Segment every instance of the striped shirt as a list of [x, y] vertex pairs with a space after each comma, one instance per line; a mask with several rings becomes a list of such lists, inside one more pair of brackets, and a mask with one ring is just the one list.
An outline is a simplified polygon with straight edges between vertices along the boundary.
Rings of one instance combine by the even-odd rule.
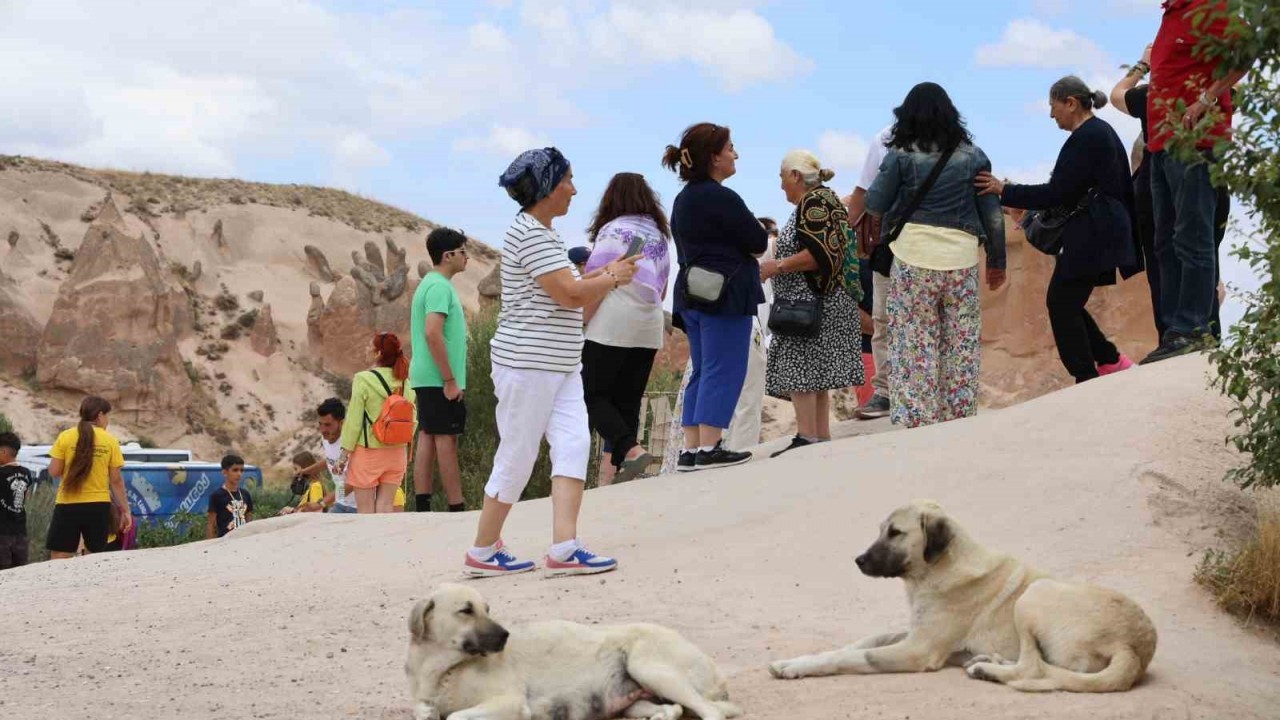
[[505, 367], [567, 373], [575, 371], [580, 364], [583, 345], [582, 310], [564, 308], [554, 301], [537, 280], [540, 276], [567, 268], [578, 278], [578, 271], [568, 259], [567, 249], [557, 233], [527, 213], [520, 212], [506, 232], [502, 253], [501, 270], [502, 292], [499, 322], [491, 344], [491, 363]]

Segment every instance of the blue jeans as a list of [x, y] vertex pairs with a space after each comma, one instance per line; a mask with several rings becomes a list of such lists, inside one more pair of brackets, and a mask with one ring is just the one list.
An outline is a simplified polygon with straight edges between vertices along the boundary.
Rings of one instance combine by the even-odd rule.
[[1154, 247], [1158, 263], [1161, 288], [1160, 310], [1167, 335], [1174, 334], [1189, 338], [1211, 333], [1217, 285], [1217, 259], [1214, 222], [1219, 193], [1211, 184], [1208, 163], [1201, 159], [1191, 164], [1180, 161], [1165, 151], [1153, 153], [1151, 161], [1151, 180], [1155, 230]]
[[711, 315], [695, 310], [682, 310], [681, 315], [690, 344], [692, 370], [684, 397], [682, 425], [686, 427], [705, 425], [722, 429], [728, 429], [746, 377], [751, 338], [753, 315]]

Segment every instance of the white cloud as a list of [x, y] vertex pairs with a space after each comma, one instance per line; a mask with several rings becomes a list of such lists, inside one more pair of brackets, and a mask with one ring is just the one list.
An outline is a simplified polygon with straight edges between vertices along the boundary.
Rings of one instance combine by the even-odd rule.
[[855, 133], [827, 130], [820, 135], [817, 145], [817, 156], [823, 165], [834, 170], [855, 173], [859, 173], [866, 158], [869, 148], [869, 142]]
[[1015, 19], [1008, 24], [998, 43], [981, 45], [976, 52], [976, 61], [981, 66], [1024, 66], [1044, 68], [1071, 68], [1076, 67], [1099, 68], [1108, 64], [1108, 56], [1095, 42], [1073, 31], [1055, 29], [1036, 19]]
[[534, 133], [524, 128], [494, 125], [486, 135], [463, 137], [453, 144], [454, 151], [481, 153], [511, 159], [523, 151], [533, 148], [549, 146], [553, 144], [549, 138], [544, 135]]
[[[585, 125], [587, 113], [574, 102], [579, 92], [594, 88], [618, 89], [646, 67], [686, 62], [729, 89], [784, 78], [808, 68], [808, 62], [778, 38], [750, 0], [709, 0], [694, 11], [672, 0], [527, 0], [513, 13], [510, 0], [490, 0], [479, 21], [460, 25], [431, 2], [422, 10], [372, 2], [341, 11], [324, 0], [140, 0], [108, 7], [94, 0], [0, 0], [0, 145], [6, 151], [116, 167], [196, 174], [236, 174], [242, 157], [314, 156], [345, 183], [386, 161], [383, 147], [397, 140], [427, 138], [444, 133], [473, 133], [518, 111], [522, 125], [560, 129]], [[509, 148], [525, 137], [492, 131], [493, 145]]]
[[689, 62], [716, 79], [728, 90], [739, 90], [754, 83], [780, 80], [808, 72], [813, 63], [775, 36], [772, 25], [756, 12], [745, 8], [717, 11], [706, 7], [664, 2], [645, 3], [615, 2], [601, 15], [588, 22], [588, 36], [591, 49], [601, 58], [619, 64]]

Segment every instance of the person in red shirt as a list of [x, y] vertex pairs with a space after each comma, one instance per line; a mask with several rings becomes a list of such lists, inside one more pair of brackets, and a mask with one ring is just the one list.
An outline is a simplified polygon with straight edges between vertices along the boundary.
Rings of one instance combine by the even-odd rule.
[[[1209, 162], [1214, 145], [1230, 138], [1233, 109], [1229, 91], [1245, 72], [1240, 69], [1215, 80], [1221, 62], [1196, 51], [1204, 37], [1225, 37], [1229, 24], [1225, 0], [1168, 0], [1163, 3], [1164, 16], [1151, 52], [1151, 78], [1148, 114], [1151, 184], [1155, 229], [1155, 250], [1161, 281], [1160, 311], [1165, 329], [1159, 346], [1142, 361], [1142, 365], [1201, 350], [1213, 329], [1213, 312], [1217, 281], [1217, 260], [1214, 219], [1218, 201], [1217, 191], [1211, 183]], [[1175, 157], [1168, 148], [1177, 124], [1193, 128], [1214, 108], [1214, 122], [1197, 144], [1203, 156], [1190, 163]], [[1187, 110], [1180, 118], [1175, 110], [1178, 100], [1183, 102]], [[1198, 15], [1206, 15], [1206, 21], [1197, 20]]]

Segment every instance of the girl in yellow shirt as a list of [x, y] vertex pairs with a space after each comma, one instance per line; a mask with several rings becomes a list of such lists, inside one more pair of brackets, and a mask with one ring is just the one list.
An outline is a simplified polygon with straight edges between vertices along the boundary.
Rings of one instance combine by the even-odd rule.
[[[78, 551], [82, 539], [86, 551], [92, 554], [106, 549], [108, 535], [113, 531], [128, 531], [133, 522], [121, 471], [124, 462], [118, 440], [107, 431], [112, 404], [100, 397], [88, 396], [80, 404], [78, 425], [61, 433], [56, 440], [50, 452], [51, 461], [48, 469], [50, 476], [60, 481], [47, 541], [51, 559], [71, 558]], [[119, 512], [119, 527], [112, 528], [110, 507], [114, 501]]]

